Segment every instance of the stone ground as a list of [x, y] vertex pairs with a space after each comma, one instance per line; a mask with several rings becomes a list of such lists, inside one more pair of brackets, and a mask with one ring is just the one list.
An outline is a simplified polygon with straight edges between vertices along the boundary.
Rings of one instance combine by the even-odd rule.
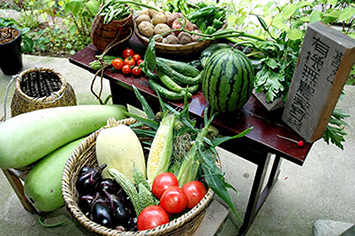
[[[302, 167], [285, 160], [282, 162], [280, 175], [278, 181], [251, 227], [247, 235], [276, 236], [281, 235], [285, 236], [312, 235], [312, 226], [316, 220], [326, 220], [339, 221], [351, 224], [355, 224], [355, 177], [354, 173], [355, 165], [355, 131], [355, 105], [352, 101], [355, 97], [355, 86], [345, 86], [345, 99], [339, 102], [339, 106], [352, 116], [347, 121], [349, 125], [346, 129], [347, 133], [343, 151], [333, 145], [328, 145], [322, 140], [315, 143]], [[64, 221], [64, 225], [56, 228], [44, 228], [38, 222], [38, 216], [28, 213], [22, 206], [3, 174], [0, 174], [0, 208], [2, 213], [0, 217], [0, 235], [93, 235], [71, 217], [69, 213], [63, 208], [46, 216], [48, 223]], [[48, 67], [60, 72], [75, 89], [79, 105], [86, 104], [97, 104], [96, 100], [90, 92], [90, 84], [94, 75], [69, 63], [68, 59], [62, 58], [40, 57], [23, 55], [24, 70], [38, 66]], [[255, 169], [254, 165], [222, 149], [218, 149], [227, 180], [240, 191], [239, 197], [232, 192], [233, 200], [239, 213], [243, 218]], [[206, 217], [207, 222], [197, 235], [211, 235], [223, 236], [236, 235], [240, 225], [236, 217], [226, 211], [225, 207], [218, 203], [218, 198], [209, 209], [210, 213]], [[6, 88], [12, 77], [0, 73], [0, 118], [4, 115], [4, 100]], [[7, 99], [7, 111], [9, 111], [9, 104], [15, 87], [13, 83], [9, 87]], [[108, 83], [104, 80], [104, 97], [110, 93]], [[220, 223], [226, 214], [229, 214], [220, 227]], [[95, 83], [95, 90], [99, 89], [99, 84]], [[213, 233], [218, 229], [217, 234]]]

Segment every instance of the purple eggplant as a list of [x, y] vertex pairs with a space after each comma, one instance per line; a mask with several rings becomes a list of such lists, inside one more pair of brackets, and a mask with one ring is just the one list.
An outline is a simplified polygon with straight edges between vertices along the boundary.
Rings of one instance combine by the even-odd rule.
[[101, 174], [102, 170], [108, 165], [104, 164], [103, 165], [99, 167], [95, 167], [80, 176], [79, 177], [76, 183], [76, 187], [78, 191], [81, 195], [92, 194], [94, 194], [96, 191], [96, 186], [98, 182], [102, 179]]

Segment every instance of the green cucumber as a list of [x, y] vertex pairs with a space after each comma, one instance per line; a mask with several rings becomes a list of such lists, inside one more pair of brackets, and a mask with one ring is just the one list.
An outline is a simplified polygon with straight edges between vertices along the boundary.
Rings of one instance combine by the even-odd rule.
[[25, 195], [29, 202], [35, 206], [39, 211], [44, 212], [49, 212], [53, 211], [62, 207], [65, 203], [62, 196], [61, 186], [61, 182], [63, 172], [66, 162], [69, 158], [71, 154], [74, 150], [85, 138], [81, 138], [67, 144], [51, 153], [35, 165], [33, 169], [31, 169], [25, 180], [24, 185], [24, 191]]
[[167, 59], [165, 58], [157, 57], [156, 60], [158, 61], [166, 64], [176, 71], [186, 76], [192, 77], [196, 77], [200, 72], [198, 69], [193, 66], [189, 64], [184, 62]]
[[196, 77], [192, 77], [186, 76], [176, 71], [168, 65], [157, 60], [157, 68], [162, 72], [167, 75], [180, 85], [184, 85], [182, 84], [189, 85], [193, 85], [201, 82], [201, 74], [202, 72], [197, 75]]
[[[150, 86], [155, 93], [159, 93], [159, 95], [163, 98], [168, 99], [166, 100], [172, 101], [183, 100], [185, 96], [185, 90], [183, 90], [180, 92], [179, 93], [172, 91], [169, 90], [157, 83], [153, 80], [149, 79], [148, 82]], [[192, 97], [192, 95], [189, 91], [188, 94], [188, 98]]]
[[81, 105], [79, 106], [73, 106], [59, 107], [43, 109], [21, 114], [6, 121], [0, 125], [0, 168], [20, 168], [25, 167], [31, 164], [52, 152], [58, 148], [72, 141], [87, 135], [107, 124], [107, 118], [113, 117], [116, 119], [122, 119], [126, 117], [125, 114], [126, 110], [124, 106], [118, 105]]
[[163, 73], [159, 71], [157, 71], [157, 75], [158, 74], [161, 81], [167, 88], [171, 90], [176, 92], [180, 92], [182, 89], [182, 87], [173, 80], [170, 77]]

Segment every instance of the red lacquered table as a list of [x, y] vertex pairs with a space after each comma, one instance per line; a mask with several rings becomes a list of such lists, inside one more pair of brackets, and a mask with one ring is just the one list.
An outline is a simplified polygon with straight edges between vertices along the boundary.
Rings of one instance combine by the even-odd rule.
[[[295, 143], [282, 139], [276, 135], [284, 136], [296, 140], [301, 140], [301, 137], [293, 131], [281, 121], [281, 110], [271, 112], [267, 111], [259, 101], [253, 95], [238, 113], [225, 115], [220, 113], [214, 120], [213, 125], [218, 128], [221, 134], [231, 136], [240, 133], [250, 127], [254, 127], [245, 137], [228, 141], [221, 145], [221, 147], [257, 165], [257, 168], [249, 198], [242, 226], [239, 231], [239, 235], [245, 235], [271, 190], [278, 177], [281, 158], [286, 159], [301, 166], [305, 160], [307, 155], [311, 148], [312, 144], [305, 143], [303, 147], [298, 147]], [[155, 93], [151, 90], [145, 77], [126, 76], [121, 73], [113, 72], [108, 68], [104, 74], [104, 78], [109, 79], [113, 103], [124, 104], [130, 104], [134, 106], [141, 107], [132, 89], [132, 85], [138, 88], [152, 106], [157, 110], [159, 106], [158, 99]], [[100, 54], [93, 45], [90, 45], [78, 52], [69, 59], [70, 62], [89, 71], [95, 73], [96, 71], [91, 69], [88, 64], [95, 59], [95, 55]], [[190, 102], [189, 109], [191, 115], [195, 116], [197, 121], [202, 122], [204, 114], [204, 108], [208, 105], [201, 91], [193, 96]], [[144, 50], [143, 45], [133, 36], [129, 44], [136, 50]], [[267, 170], [270, 164], [271, 170], [264, 189], [262, 189]], [[183, 107], [183, 103], [166, 102], [175, 107]], [[275, 154], [275, 157], [271, 163], [271, 154]]]

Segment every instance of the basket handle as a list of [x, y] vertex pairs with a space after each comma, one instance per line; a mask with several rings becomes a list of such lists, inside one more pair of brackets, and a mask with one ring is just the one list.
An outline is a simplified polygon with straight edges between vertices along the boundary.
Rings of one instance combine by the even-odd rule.
[[12, 78], [7, 85], [5, 93], [4, 104], [4, 115], [0, 120], [0, 122], [4, 122], [6, 121], [7, 111], [7, 99], [9, 91], [11, 84], [15, 81], [16, 77], [17, 79], [21, 79], [21, 77], [17, 74], [13, 76], [12, 77]]

